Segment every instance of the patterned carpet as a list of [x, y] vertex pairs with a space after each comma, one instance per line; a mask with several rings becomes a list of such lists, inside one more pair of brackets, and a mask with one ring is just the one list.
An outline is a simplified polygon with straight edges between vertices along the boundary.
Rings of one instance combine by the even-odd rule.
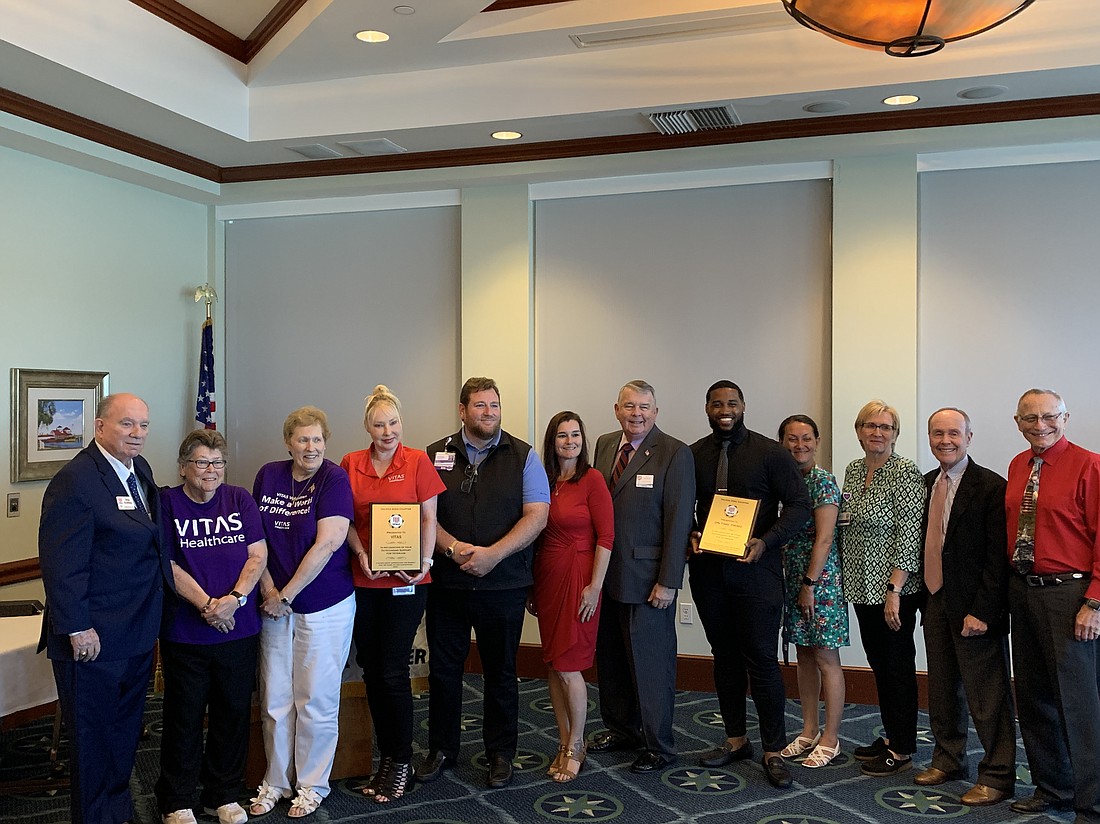
[[[1024, 818], [1011, 813], [1006, 804], [970, 809], [958, 801], [971, 784], [957, 781], [926, 789], [911, 784], [915, 769], [884, 780], [862, 776], [850, 751], [881, 733], [876, 707], [848, 705], [841, 733], [842, 757], [825, 769], [811, 770], [792, 764], [795, 786], [784, 793], [769, 787], [758, 762], [740, 762], [719, 770], [695, 767], [696, 756], [724, 738], [715, 696], [708, 693], [686, 692], [678, 694], [676, 724], [680, 760], [659, 775], [634, 776], [628, 769], [632, 753], [592, 755], [578, 779], [563, 787], [548, 781], [544, 772], [556, 747], [556, 730], [544, 680], [521, 681], [520, 743], [515, 781], [504, 790], [484, 789], [484, 759], [480, 750], [482, 681], [476, 676], [467, 676], [463, 744], [457, 768], [430, 784], [413, 786], [403, 799], [388, 805], [371, 804], [357, 790], [363, 779], [340, 780], [310, 822], [382, 821], [415, 824], [473, 824], [561, 821], [727, 824], [833, 824], [928, 821], [961, 818], [968, 824], [1012, 821], [1071, 822], [1071, 812]], [[50, 731], [48, 719], [4, 734], [0, 740], [0, 780], [19, 778], [43, 769]], [[142, 744], [133, 780], [139, 822], [159, 822], [151, 792], [156, 778], [160, 704], [151, 698], [147, 716], [152, 736]], [[0, 798], [0, 820], [30, 824], [51, 824], [67, 820], [67, 797], [63, 792]], [[932, 753], [926, 718], [922, 713], [916, 764], [923, 767]], [[419, 744], [426, 742], [427, 697], [416, 700]], [[792, 736], [801, 725], [798, 704], [788, 701], [788, 731]], [[601, 728], [596, 709], [597, 690], [590, 685], [590, 734]], [[1017, 796], [1031, 794], [1026, 765], [1018, 766]], [[285, 802], [264, 818], [265, 824], [284, 824], [289, 807]], [[748, 735], [758, 750], [757, 730], [751, 726]]]

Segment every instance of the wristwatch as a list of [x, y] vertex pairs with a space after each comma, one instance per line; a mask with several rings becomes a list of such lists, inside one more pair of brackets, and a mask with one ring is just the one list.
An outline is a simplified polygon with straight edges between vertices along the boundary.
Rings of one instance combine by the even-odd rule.
[[443, 553], [446, 558], [451, 559], [453, 558], [454, 551], [455, 547], [459, 541], [455, 539], [448, 548]]
[[802, 585], [810, 587], [814, 587], [820, 582], [820, 578], [816, 579], [812, 579], [807, 576], [803, 576], [802, 581]]
[[888, 581], [886, 588], [888, 592], [897, 594], [901, 595], [901, 588], [894, 585], [893, 581]]
[[1084, 605], [1091, 609], [1095, 611], [1100, 611], [1100, 600], [1089, 598], [1085, 598]]
[[241, 593], [233, 589], [229, 594], [237, 600], [238, 607], [242, 607], [246, 605], [248, 599], [247, 595]]

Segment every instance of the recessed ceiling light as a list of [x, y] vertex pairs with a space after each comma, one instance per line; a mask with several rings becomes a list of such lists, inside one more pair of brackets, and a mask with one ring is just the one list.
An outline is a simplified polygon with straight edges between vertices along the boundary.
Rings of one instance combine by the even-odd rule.
[[910, 94], [901, 94], [885, 98], [882, 102], [887, 105], [896, 106], [900, 106], [909, 105], [917, 102], [921, 99], [918, 96]]
[[847, 102], [838, 100], [829, 100], [827, 101], [821, 101], [808, 104], [802, 107], [805, 112], [812, 113], [833, 113], [844, 110], [850, 106]]
[[514, 140], [523, 137], [522, 132], [503, 130], [492, 133], [492, 137], [499, 140]]
[[364, 30], [356, 33], [356, 38], [361, 41], [369, 43], [381, 43], [389, 40], [390, 36], [384, 32], [375, 30]]
[[396, 14], [405, 15], [411, 15], [415, 13], [415, 9], [411, 6], [405, 5], [397, 5], [393, 10]]
[[962, 90], [957, 93], [957, 98], [971, 100], [992, 98], [1003, 94], [1008, 91], [1007, 87], [995, 85], [990, 86], [974, 87]]

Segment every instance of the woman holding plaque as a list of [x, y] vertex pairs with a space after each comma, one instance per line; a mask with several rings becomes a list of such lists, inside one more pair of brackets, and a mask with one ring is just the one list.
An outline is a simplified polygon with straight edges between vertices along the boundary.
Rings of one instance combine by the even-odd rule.
[[[805, 757], [801, 764], [808, 768], [821, 768], [832, 762], [840, 753], [839, 732], [845, 696], [845, 682], [838, 648], [849, 644], [848, 608], [842, 592], [840, 560], [835, 538], [835, 530], [840, 501], [840, 491], [834, 476], [815, 464], [821, 437], [816, 422], [806, 415], [793, 415], [784, 420], [779, 427], [778, 440], [792, 455], [807, 484], [813, 507], [813, 517], [796, 537], [783, 547], [787, 600], [783, 634], [784, 642], [796, 644], [798, 682], [803, 723], [802, 731], [780, 754], [786, 758]], [[819, 697], [824, 691], [825, 727], [819, 725]]]
[[901, 425], [896, 409], [877, 399], [866, 404], [856, 416], [855, 431], [866, 456], [851, 462], [846, 469], [838, 525], [844, 575], [843, 588], [847, 600], [853, 603], [867, 660], [875, 677], [884, 734], [871, 744], [854, 749], [864, 775], [889, 776], [911, 768], [916, 745], [916, 727], [918, 706], [914, 637], [917, 611], [922, 592], [920, 537], [926, 486], [916, 463], [895, 454], [894, 449]]
[[329, 780], [337, 746], [341, 677], [349, 652], [355, 607], [347, 535], [353, 512], [351, 490], [346, 472], [323, 456], [330, 433], [324, 411], [307, 405], [291, 413], [283, 424], [283, 437], [292, 459], [270, 463], [259, 469], [252, 494], [259, 506], [269, 546], [268, 565], [261, 579], [263, 625], [260, 648], [261, 713], [268, 768], [250, 808], [253, 815], [269, 813], [280, 799], [294, 796], [288, 816], [298, 818], [313, 814], [330, 791]]
[[[415, 634], [425, 610], [436, 536], [436, 501], [445, 487], [426, 452], [403, 446], [400, 402], [385, 385], [378, 385], [366, 400], [364, 426], [371, 439], [370, 448], [347, 454], [340, 463], [349, 475], [354, 501], [354, 526], [347, 538], [356, 558], [352, 570], [355, 586], [356, 610], [354, 633], [357, 662], [361, 668], [379, 747], [380, 767], [362, 791], [376, 802], [387, 803], [403, 796], [411, 777], [413, 726], [413, 704], [409, 679], [409, 656]], [[386, 571], [371, 568], [372, 504], [419, 504], [419, 541], [415, 559], [406, 570]]]
[[584, 426], [578, 414], [564, 410], [550, 420], [544, 438], [543, 459], [552, 492], [548, 523], [540, 538], [534, 566], [534, 581], [530, 609], [538, 618], [544, 661], [550, 666], [549, 691], [559, 730], [559, 751], [547, 773], [558, 783], [575, 779], [585, 760], [584, 734], [588, 695], [581, 671], [592, 666], [600, 608], [600, 595], [614, 539], [614, 514], [610, 492], [600, 472], [590, 467]]
[[[203, 808], [224, 824], [244, 824], [248, 818], [238, 801], [243, 784], [261, 619], [254, 592], [268, 555], [259, 511], [247, 489], [224, 484], [227, 446], [224, 437], [216, 430], [198, 429], [186, 435], [179, 449], [178, 464], [182, 485], [161, 491], [162, 517], [179, 606], [159, 640], [164, 672], [163, 728], [160, 755], [161, 773], [154, 789], [164, 821], [174, 824], [194, 823], [193, 796], [200, 779], [203, 786], [200, 798]], [[204, 715], [207, 720], [205, 749], [203, 743]]]

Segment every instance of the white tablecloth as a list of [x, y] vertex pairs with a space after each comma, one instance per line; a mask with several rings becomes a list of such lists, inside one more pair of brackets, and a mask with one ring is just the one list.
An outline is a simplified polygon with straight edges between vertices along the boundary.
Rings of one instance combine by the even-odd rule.
[[22, 617], [0, 617], [0, 717], [55, 701], [57, 697], [51, 664], [44, 653], [40, 655], [35, 653], [41, 631], [42, 615]]

